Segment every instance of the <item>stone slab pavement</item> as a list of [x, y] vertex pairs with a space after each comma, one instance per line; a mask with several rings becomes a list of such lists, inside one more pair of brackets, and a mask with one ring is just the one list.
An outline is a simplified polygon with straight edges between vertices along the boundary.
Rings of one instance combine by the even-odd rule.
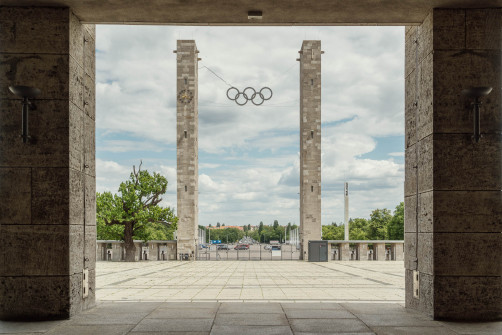
[[296, 301], [329, 302], [404, 302], [404, 262], [387, 261], [377, 262], [370, 261], [313, 263], [298, 261], [201, 261], [195, 262], [165, 261], [146, 261], [133, 263], [115, 262], [98, 262], [96, 274], [97, 291], [96, 296], [99, 301], [188, 301], [249, 302], [253, 301], [268, 302]]
[[432, 335], [480, 334], [497, 335], [502, 334], [502, 322], [466, 323], [433, 321], [418, 313], [405, 309], [401, 304], [391, 303], [347, 303], [285, 302], [281, 303], [259, 302], [146, 302], [115, 301], [111, 302], [101, 302], [94, 308], [78, 315], [69, 320], [45, 322], [0, 322], [0, 334], [103, 335], [120, 335], [124, 334], [137, 335], [169, 334], [254, 335], [290, 335], [325, 334]]

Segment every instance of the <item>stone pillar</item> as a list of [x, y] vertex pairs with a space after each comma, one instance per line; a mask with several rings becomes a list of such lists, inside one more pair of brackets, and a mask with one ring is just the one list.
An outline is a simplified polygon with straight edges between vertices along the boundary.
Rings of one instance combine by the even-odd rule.
[[385, 261], [385, 243], [375, 243], [373, 244], [374, 256], [374, 260], [383, 261]]
[[345, 261], [350, 261], [351, 257], [350, 247], [349, 243], [341, 243], [340, 246], [340, 260]]
[[404, 259], [404, 245], [401, 243], [393, 243], [395, 244], [391, 244], [391, 252], [392, 260], [399, 261], [403, 261]]
[[[0, 319], [54, 319], [67, 318], [95, 304], [94, 287], [96, 251], [95, 204], [95, 141], [94, 26], [81, 24], [68, 8], [1, 7], [0, 12], [0, 242]], [[42, 92], [34, 101], [37, 109], [29, 112], [29, 132], [33, 139], [24, 144], [21, 138], [21, 99], [8, 91], [11, 84], [38, 87]], [[88, 296], [83, 298], [83, 269], [88, 270]]]
[[198, 241], [198, 51], [194, 40], [177, 40], [177, 55], [177, 214], [178, 218], [177, 241], [177, 253], [189, 254], [191, 259], [195, 259]]
[[[501, 232], [502, 210], [502, 163], [501, 62], [501, 34], [502, 8], [492, 9], [434, 9], [420, 26], [406, 27], [406, 55], [405, 168], [405, 235], [406, 307], [422, 311], [436, 319], [489, 320], [502, 318], [502, 237]], [[461, 90], [474, 86], [493, 86], [493, 92], [482, 100], [481, 113], [481, 139], [478, 144], [472, 139], [473, 129], [472, 99], [462, 95]], [[418, 297], [414, 297], [413, 270], [419, 271]]]
[[366, 243], [360, 243], [359, 246], [359, 260], [362, 261], [367, 261], [368, 259], [368, 253], [369, 249], [368, 248], [368, 244]]
[[308, 261], [308, 241], [313, 240], [321, 240], [321, 52], [321, 41], [305, 40], [302, 45], [299, 58], [300, 64], [300, 230], [301, 258]]

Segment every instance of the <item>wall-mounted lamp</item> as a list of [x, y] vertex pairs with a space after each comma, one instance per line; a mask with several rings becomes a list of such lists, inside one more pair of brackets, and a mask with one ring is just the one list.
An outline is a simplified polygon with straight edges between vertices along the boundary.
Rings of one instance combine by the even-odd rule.
[[33, 87], [23, 86], [9, 86], [9, 90], [14, 94], [23, 97], [22, 118], [22, 135], [23, 143], [27, 143], [30, 138], [31, 138], [28, 133], [28, 115], [30, 106], [32, 110], [36, 110], [36, 105], [32, 102], [28, 100], [34, 98], [42, 92], [38, 89]]
[[476, 143], [478, 143], [481, 137], [480, 126], [480, 107], [481, 103], [480, 98], [486, 96], [492, 91], [492, 87], [471, 87], [466, 89], [462, 90], [462, 94], [475, 99], [476, 100], [472, 103], [474, 111], [474, 133], [473, 137]]

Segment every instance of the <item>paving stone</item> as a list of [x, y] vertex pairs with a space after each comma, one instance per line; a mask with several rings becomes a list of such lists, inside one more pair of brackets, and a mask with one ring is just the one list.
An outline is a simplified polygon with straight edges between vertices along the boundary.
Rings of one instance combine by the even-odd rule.
[[419, 327], [413, 326], [415, 327], [372, 327], [373, 331], [378, 335], [455, 335], [456, 333], [444, 327]]
[[211, 332], [211, 335], [233, 335], [237, 334], [242, 335], [284, 335], [293, 334], [289, 326], [236, 326], [218, 325], [214, 325]]
[[159, 308], [154, 311], [147, 316], [147, 318], [166, 319], [196, 319], [200, 318], [207, 319], [207, 318], [214, 319], [216, 314], [217, 308], [197, 308], [197, 304], [193, 303], [192, 308], [179, 309], [173, 308]]
[[496, 335], [502, 334], [502, 320], [497, 322], [477, 322], [473, 323], [461, 322], [440, 322], [441, 324], [459, 334], [486, 334], [484, 335], [492, 334]]
[[131, 313], [107, 313], [91, 310], [91, 313], [83, 313], [76, 316], [71, 319], [69, 323], [73, 325], [106, 325], [115, 324], [120, 325], [127, 324], [132, 325], [136, 324], [146, 317], [148, 313], [141, 312]]
[[87, 335], [97, 335], [95, 334], [104, 335], [120, 335], [127, 334], [135, 325], [120, 325], [116, 324], [110, 325], [73, 325], [63, 325], [56, 328], [46, 333], [46, 334], [51, 335], [66, 335], [70, 334]]
[[213, 323], [213, 319], [182, 319], [176, 320], [154, 319], [143, 319], [132, 331], [159, 331], [163, 332], [172, 331], [198, 331], [209, 332]]
[[46, 332], [53, 328], [57, 326], [65, 323], [67, 321], [51, 321], [29, 322], [20, 322], [0, 321], [0, 334], [8, 334], [13, 333], [17, 334], [22, 333], [39, 333]]
[[143, 302], [139, 303], [131, 302], [102, 302], [89, 313], [101, 314], [99, 313], [108, 314], [136, 313], [149, 313], [153, 311], [158, 308], [162, 304], [159, 302]]
[[282, 306], [285, 311], [286, 309], [293, 310], [302, 309], [315, 310], [319, 310], [319, 309], [323, 310], [344, 309], [341, 304], [335, 303], [291, 303], [287, 302], [285, 303], [281, 303]]
[[364, 322], [367, 326], [433, 326], [437, 323], [434, 321], [428, 320], [427, 317], [416, 314], [415, 315], [409, 314], [391, 314], [388, 313], [384, 314], [357, 314], [357, 317]]
[[225, 325], [248, 326], [258, 325], [267, 326], [288, 326], [288, 321], [284, 314], [254, 314], [250, 313], [242, 314], [224, 314], [218, 313], [214, 321], [215, 325]]
[[235, 303], [222, 303], [222, 304], [218, 312], [219, 314], [228, 313], [232, 314], [247, 313], [284, 313], [280, 305], [281, 304], [273, 303], [263, 303], [245, 303], [241, 304]]
[[338, 333], [363, 332], [371, 332], [370, 330], [364, 323], [357, 319], [289, 319], [290, 324], [292, 329], [295, 333], [299, 332]]
[[302, 309], [285, 309], [286, 315], [289, 319], [298, 319], [303, 318], [307, 319], [324, 318], [356, 318], [353, 314], [348, 311], [344, 310], [328, 310], [316, 309], [312, 310]]

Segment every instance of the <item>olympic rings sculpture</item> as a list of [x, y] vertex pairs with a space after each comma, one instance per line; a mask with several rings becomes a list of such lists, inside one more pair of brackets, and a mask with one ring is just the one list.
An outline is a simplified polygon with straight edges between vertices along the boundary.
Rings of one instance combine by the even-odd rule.
[[271, 99], [273, 94], [272, 90], [268, 87], [263, 87], [258, 93], [253, 87], [246, 87], [241, 93], [236, 87], [232, 87], [228, 89], [226, 94], [228, 99], [236, 102], [237, 105], [242, 106], [246, 105], [249, 100], [256, 106], [262, 105], [264, 101]]

